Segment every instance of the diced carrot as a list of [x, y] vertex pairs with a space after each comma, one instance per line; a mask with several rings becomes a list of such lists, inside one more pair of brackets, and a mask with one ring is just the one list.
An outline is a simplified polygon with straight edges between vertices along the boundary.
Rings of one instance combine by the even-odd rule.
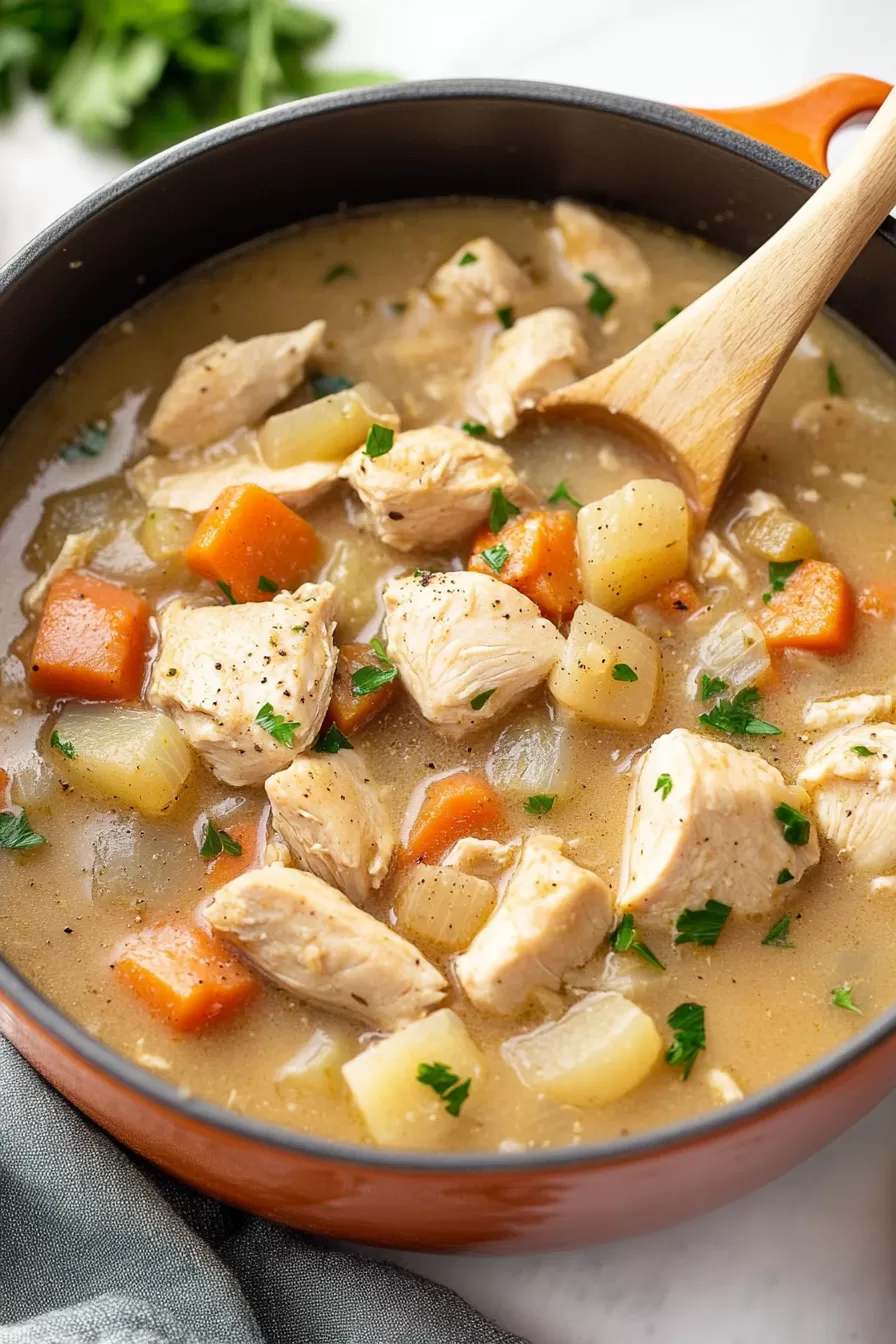
[[229, 950], [223, 941], [185, 920], [150, 926], [125, 938], [118, 948], [114, 963], [115, 973], [126, 985], [175, 1028], [182, 1031], [199, 1031], [243, 1006], [259, 989], [258, 979]]
[[473, 771], [460, 771], [435, 780], [426, 790], [418, 812], [411, 826], [408, 840], [400, 855], [400, 862], [437, 863], [457, 840], [467, 837], [486, 838], [500, 831], [505, 826], [505, 815], [501, 800], [484, 775]]
[[352, 674], [362, 667], [382, 667], [370, 645], [362, 643], [348, 643], [339, 648], [330, 704], [325, 727], [334, 722], [341, 732], [349, 737], [382, 711], [392, 698], [398, 685], [397, 679], [363, 696], [356, 696], [352, 690]]
[[318, 537], [309, 524], [274, 495], [258, 486], [247, 484], [224, 489], [200, 522], [192, 540], [183, 552], [186, 564], [196, 573], [229, 590], [236, 602], [265, 601], [282, 589], [292, 590], [301, 582], [319, 555]]
[[229, 825], [223, 823], [218, 829], [225, 830], [230, 839], [239, 845], [242, 852], [237, 856], [224, 851], [208, 862], [205, 883], [206, 890], [216, 890], [243, 873], [261, 866], [262, 852], [266, 840], [267, 818]]
[[29, 681], [36, 693], [51, 697], [75, 697], [90, 700], [138, 699], [142, 688], [149, 637], [149, 609], [144, 598], [132, 590], [85, 573], [69, 572], [56, 579], [48, 590], [31, 657]]
[[8, 799], [8, 791], [10, 782], [8, 772], [4, 769], [0, 768], [0, 806], [6, 807]]
[[860, 592], [857, 601], [858, 608], [862, 613], [879, 618], [883, 618], [896, 616], [896, 584], [879, 584], [869, 585]]
[[[576, 543], [576, 521], [574, 515], [564, 510], [531, 510], [508, 520], [496, 535], [486, 528], [476, 537], [468, 568], [499, 578], [535, 602], [547, 618], [556, 623], [570, 618], [583, 598]], [[495, 555], [492, 548], [506, 547], [507, 556]], [[495, 563], [491, 564], [483, 555], [487, 550]]]
[[676, 579], [663, 584], [651, 601], [667, 617], [685, 618], [705, 605], [701, 600], [695, 588], [685, 579]]
[[818, 560], [805, 560], [788, 578], [782, 591], [774, 593], [759, 617], [770, 649], [797, 648], [832, 654], [844, 652], [849, 645], [854, 631], [855, 607], [852, 591], [843, 573], [834, 565]]

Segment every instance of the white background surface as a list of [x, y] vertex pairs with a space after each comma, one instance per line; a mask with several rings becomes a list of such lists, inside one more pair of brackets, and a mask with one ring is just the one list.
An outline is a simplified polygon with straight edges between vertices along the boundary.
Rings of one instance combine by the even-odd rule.
[[[393, 1258], [455, 1288], [500, 1323], [536, 1344], [821, 1344], [892, 1344], [896, 1339], [896, 1096], [825, 1152], [769, 1187], [728, 1208], [676, 1229], [631, 1241], [561, 1255], [502, 1259], [470, 1259], [404, 1255]], [[389, 70], [404, 77], [499, 76], [565, 81], [693, 105], [732, 105], [774, 97], [824, 74], [844, 69], [896, 81], [896, 0], [527, 0], [319, 0], [319, 5], [345, 21], [343, 31], [326, 56], [329, 64]], [[65, 134], [48, 128], [36, 104], [0, 128], [0, 261], [81, 196], [114, 174], [121, 165], [112, 157], [88, 153]]]

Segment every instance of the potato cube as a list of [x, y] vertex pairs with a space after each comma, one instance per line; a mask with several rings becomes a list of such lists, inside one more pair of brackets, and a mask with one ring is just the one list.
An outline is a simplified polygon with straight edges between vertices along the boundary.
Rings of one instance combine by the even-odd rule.
[[578, 608], [573, 619], [562, 658], [555, 666], [548, 681], [549, 690], [561, 705], [594, 724], [607, 727], [642, 727], [649, 718], [659, 685], [660, 665], [658, 646], [648, 634], [586, 602]]
[[74, 753], [71, 758], [61, 757], [58, 763], [70, 783], [80, 788], [89, 796], [124, 807], [133, 807], [147, 815], [159, 815], [172, 806], [192, 768], [192, 752], [172, 719], [153, 710], [94, 704], [71, 704], [64, 707], [55, 725], [60, 741], [70, 745]]
[[688, 511], [685, 495], [679, 487], [663, 480], [635, 480], [613, 493], [582, 508], [578, 515], [578, 546], [586, 599], [607, 611], [618, 613], [650, 597], [667, 581], [683, 577], [688, 569]]
[[419, 938], [443, 948], [456, 951], [465, 949], [486, 921], [495, 905], [497, 897], [495, 888], [487, 881], [452, 868], [419, 864], [414, 867], [398, 896], [396, 906], [399, 926], [413, 941]]
[[624, 1096], [642, 1082], [656, 1062], [662, 1048], [662, 1039], [651, 1017], [638, 1006], [617, 992], [594, 992], [576, 1004], [559, 1020], [506, 1042], [501, 1052], [525, 1085], [562, 1103], [580, 1106], [606, 1105]]
[[[373, 1044], [343, 1067], [343, 1075], [374, 1140], [383, 1146], [422, 1149], [448, 1148], [477, 1104], [477, 1090], [484, 1073], [484, 1060], [457, 1015], [446, 1007]], [[420, 1065], [444, 1065], [461, 1083], [471, 1079], [470, 1091], [457, 1116], [451, 1113], [450, 1099], [417, 1079]]]
[[397, 431], [400, 427], [400, 420], [394, 405], [371, 383], [362, 383], [348, 389], [334, 393], [294, 409], [269, 417], [259, 431], [258, 440], [264, 461], [272, 468], [285, 468], [306, 461], [339, 461], [363, 445], [371, 425], [376, 423]]
[[774, 508], [744, 519], [737, 523], [735, 530], [743, 546], [757, 556], [768, 561], [783, 562], [815, 558], [819, 552], [818, 542], [812, 530], [804, 523], [785, 510]]

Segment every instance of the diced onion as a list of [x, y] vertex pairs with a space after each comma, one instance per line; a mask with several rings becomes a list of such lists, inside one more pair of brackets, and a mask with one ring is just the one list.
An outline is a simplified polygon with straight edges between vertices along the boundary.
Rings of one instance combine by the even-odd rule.
[[785, 510], [780, 508], [769, 510], [740, 520], [734, 527], [743, 548], [768, 561], [789, 562], [817, 557], [819, 551], [818, 542], [812, 530], [804, 523]]
[[517, 717], [499, 734], [489, 755], [486, 768], [489, 780], [497, 787], [523, 797], [538, 794], [568, 796], [573, 788], [570, 729], [559, 717], [551, 721], [544, 712], [533, 711]]
[[259, 431], [258, 440], [264, 461], [272, 468], [284, 468], [308, 461], [339, 461], [364, 444], [370, 426], [375, 423], [397, 431], [400, 427], [400, 419], [394, 406], [373, 384], [366, 382], [268, 418]]
[[10, 796], [12, 804], [30, 811], [35, 811], [47, 807], [59, 792], [60, 787], [58, 778], [48, 764], [39, 756], [35, 754], [13, 769]]
[[458, 951], [466, 948], [486, 921], [496, 902], [496, 891], [491, 883], [453, 868], [421, 865], [415, 867], [398, 895], [396, 909], [400, 927], [414, 940], [418, 938], [446, 949]]
[[148, 512], [141, 527], [140, 538], [144, 551], [158, 564], [163, 564], [180, 555], [192, 539], [196, 528], [196, 522], [190, 514], [178, 510], [161, 507], [154, 507]]
[[697, 647], [700, 666], [711, 676], [720, 678], [727, 682], [729, 690], [734, 691], [753, 685], [770, 668], [770, 658], [765, 638], [759, 626], [742, 611], [734, 611], [723, 616], [702, 639]]

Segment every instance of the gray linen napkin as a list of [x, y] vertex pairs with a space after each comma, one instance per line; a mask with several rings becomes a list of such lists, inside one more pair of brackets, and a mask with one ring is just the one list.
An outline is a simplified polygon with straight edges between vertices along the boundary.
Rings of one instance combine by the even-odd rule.
[[453, 1293], [389, 1264], [353, 1255], [203, 1197], [127, 1153], [66, 1103], [0, 1037], [0, 1344], [524, 1344], [481, 1317]]

